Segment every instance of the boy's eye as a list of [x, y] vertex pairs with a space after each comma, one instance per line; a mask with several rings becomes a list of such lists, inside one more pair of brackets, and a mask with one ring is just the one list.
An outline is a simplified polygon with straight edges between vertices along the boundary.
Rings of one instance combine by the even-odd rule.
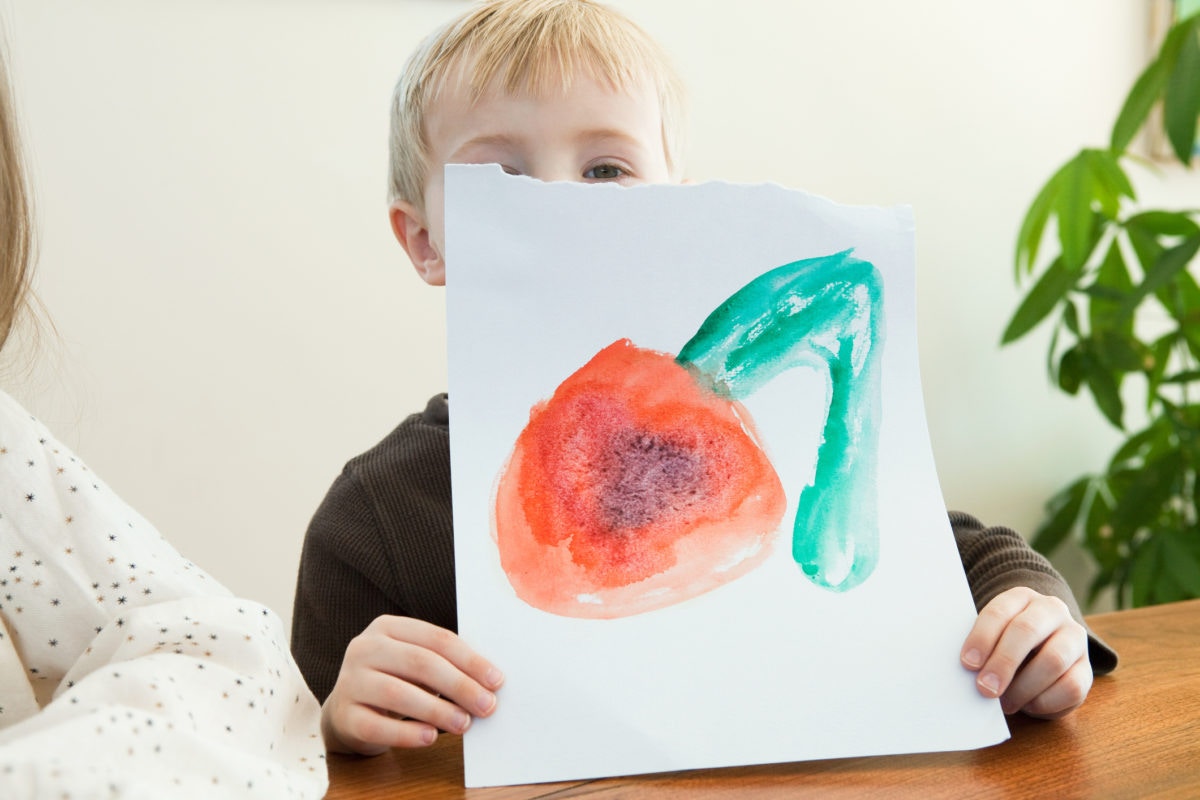
[[510, 175], [519, 175], [521, 174], [519, 170], [513, 167], [505, 165], [501, 165], [504, 172]]
[[583, 178], [599, 180], [616, 180], [626, 175], [625, 171], [620, 167], [613, 164], [600, 164], [586, 170]]

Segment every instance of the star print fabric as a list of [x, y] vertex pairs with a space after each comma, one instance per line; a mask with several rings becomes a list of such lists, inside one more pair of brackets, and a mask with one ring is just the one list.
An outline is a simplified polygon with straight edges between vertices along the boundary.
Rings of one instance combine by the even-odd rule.
[[317, 798], [327, 787], [319, 708], [288, 652], [286, 637], [278, 616], [261, 605], [238, 598], [177, 551], [10, 397], [0, 392], [0, 798], [179, 797]]

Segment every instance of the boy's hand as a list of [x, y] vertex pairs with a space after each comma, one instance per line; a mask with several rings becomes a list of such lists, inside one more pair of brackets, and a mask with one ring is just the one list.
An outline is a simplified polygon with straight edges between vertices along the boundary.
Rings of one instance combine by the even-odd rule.
[[980, 613], [963, 646], [960, 658], [965, 667], [978, 673], [976, 682], [980, 692], [987, 697], [1000, 697], [1003, 710], [1008, 715], [1020, 710], [1032, 716], [1050, 719], [1066, 715], [1083, 703], [1091, 686], [1093, 676], [1089, 659], [1086, 629], [1072, 618], [1065, 604], [1056, 597], [1046, 596], [1024, 587], [1017, 587], [1004, 592], [992, 599]]
[[419, 620], [385, 615], [377, 618], [348, 645], [335, 687], [326, 699], [322, 711], [322, 730], [328, 750], [374, 755], [393, 747], [419, 747], [434, 743], [439, 730], [462, 734], [469, 726], [472, 718], [490, 716], [496, 705], [495, 691], [504, 680], [500, 671], [470, 649], [454, 633]]

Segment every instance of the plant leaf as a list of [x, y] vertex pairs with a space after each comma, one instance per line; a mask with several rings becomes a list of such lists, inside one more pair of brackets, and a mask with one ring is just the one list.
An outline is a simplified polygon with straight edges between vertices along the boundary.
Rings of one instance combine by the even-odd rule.
[[1076, 395], [1084, 379], [1084, 359], [1081, 347], [1077, 345], [1064, 352], [1057, 371], [1057, 381], [1060, 388], [1065, 392], [1071, 395]]
[[1142, 469], [1136, 473], [1114, 508], [1112, 518], [1114, 528], [1124, 533], [1148, 526], [1156, 520], [1163, 507], [1175, 493], [1183, 465], [1182, 452], [1173, 448], [1159, 458], [1147, 461]]
[[1189, 384], [1193, 382], [1200, 381], [1200, 369], [1192, 369], [1164, 377], [1159, 382], [1163, 384]]
[[1091, 496], [1084, 522], [1084, 543], [1101, 567], [1105, 569], [1119, 568], [1124, 560], [1122, 545], [1128, 540], [1119, 536], [1111, 523], [1112, 505], [1102, 492], [1094, 491]]
[[1149, 410], [1158, 399], [1158, 389], [1164, 375], [1170, 363], [1171, 350], [1182, 334], [1178, 331], [1165, 335], [1150, 346], [1151, 367], [1147, 373], [1148, 378], [1147, 397], [1147, 410]]
[[1131, 315], [1142, 301], [1150, 294], [1167, 285], [1177, 274], [1186, 269], [1189, 263], [1200, 250], [1200, 236], [1184, 240], [1181, 244], [1163, 251], [1149, 267], [1144, 280], [1126, 299], [1121, 308], [1121, 313]]
[[1155, 232], [1147, 228], [1139, 222], [1138, 217], [1133, 217], [1125, 223], [1125, 230], [1139, 264], [1142, 268], [1143, 273], [1147, 270], [1149, 265], [1158, 259], [1164, 248], [1159, 242]]
[[1200, 114], [1200, 16], [1179, 23], [1178, 27], [1184, 31], [1177, 57], [1168, 79], [1164, 96], [1164, 122], [1168, 138], [1176, 155], [1182, 164], [1190, 164], [1196, 143], [1197, 119]]
[[1074, 302], [1068, 299], [1063, 304], [1062, 323], [1070, 333], [1074, 334], [1077, 338], [1080, 336], [1079, 315], [1078, 310]]
[[1127, 226], [1133, 226], [1154, 234], [1169, 236], [1190, 236], [1200, 233], [1200, 225], [1193, 221], [1189, 212], [1177, 212], [1158, 210], [1151, 210], [1136, 214], [1128, 218], [1123, 224]]
[[1066, 269], [1061, 257], [1052, 262], [1019, 305], [1002, 336], [1001, 344], [1007, 344], [1021, 338], [1051, 313], [1075, 283], [1076, 275]]
[[1051, 515], [1037, 530], [1032, 537], [1031, 546], [1038, 552], [1048, 555], [1055, 551], [1069, 535], [1077, 520], [1090, 484], [1090, 478], [1084, 477], [1076, 481], [1052, 499], [1046, 506]]
[[1130, 579], [1132, 595], [1132, 604], [1135, 608], [1146, 605], [1152, 591], [1152, 586], [1159, 571], [1159, 538], [1151, 537], [1143, 542], [1133, 553]]
[[1097, 183], [1092, 175], [1090, 150], [1083, 150], [1064, 167], [1058, 194], [1055, 199], [1054, 210], [1058, 225], [1058, 234], [1061, 250], [1061, 258], [1067, 270], [1072, 273], [1079, 272], [1087, 260], [1092, 245], [1093, 213], [1091, 203]]
[[1121, 197], [1135, 198], [1134, 190], [1127, 176], [1120, 166], [1116, 155], [1109, 150], [1087, 150], [1087, 164], [1092, 180], [1094, 195], [1099, 202], [1104, 215], [1110, 220], [1115, 220], [1118, 215]]
[[1200, 359], [1200, 332], [1194, 324], [1190, 325], [1181, 323], [1181, 333], [1193, 358]]
[[1120, 378], [1104, 365], [1097, 356], [1085, 351], [1083, 361], [1084, 378], [1099, 408], [1106, 418], [1116, 427], [1123, 430], [1123, 404], [1119, 390]]
[[1145, 121], [1147, 116], [1165, 89], [1169, 73], [1168, 66], [1161, 55], [1149, 64], [1136, 81], [1128, 94], [1112, 130], [1110, 146], [1114, 152], [1123, 153]]
[[1180, 292], [1179, 300], [1181, 305], [1178, 309], [1172, 309], [1173, 315], [1182, 324], [1196, 323], [1200, 321], [1200, 286], [1189, 272], [1185, 271], [1179, 274], [1175, 282]]
[[1015, 259], [1015, 277], [1019, 280], [1023, 273], [1031, 274], [1034, 268], [1038, 251], [1043, 237], [1045, 226], [1048, 220], [1061, 184], [1064, 165], [1044, 185], [1029, 208], [1023, 220], [1019, 231]]
[[1113, 129], [1110, 145], [1112, 150], [1123, 153], [1144, 123], [1149, 112], [1166, 91], [1168, 83], [1175, 69], [1181, 47], [1195, 18], [1189, 18], [1174, 25], [1167, 33], [1155, 59], [1150, 63], [1139, 77], [1127, 97]]
[[[1167, 284], [1157, 289], [1155, 295], [1161, 304], [1180, 325], [1184, 329], [1193, 330], [1200, 321], [1200, 288], [1186, 268], [1176, 273], [1173, 279]], [[1193, 236], [1178, 243], [1184, 245], [1193, 239], [1200, 241], [1200, 231]]]
[[1107, 253], [1097, 272], [1096, 280], [1089, 289], [1089, 320], [1093, 331], [1111, 331], [1132, 336], [1133, 322], [1132, 317], [1120, 314], [1121, 302], [1134, 287], [1118, 242], [1115, 238], [1111, 243]]
[[1102, 330], [1092, 337], [1093, 346], [1091, 350], [1098, 361], [1110, 370], [1125, 373], [1141, 371], [1146, 362], [1147, 348], [1136, 338]]
[[1189, 548], [1182, 538], [1187, 535], [1186, 531], [1165, 531], [1159, 534], [1166, 569], [1187, 595], [1200, 598], [1200, 566], [1193, 548]]
[[1109, 471], [1113, 472], [1121, 468], [1138, 469], [1144, 461], [1151, 459], [1170, 435], [1170, 422], [1160, 417], [1141, 431], [1129, 437], [1113, 455], [1109, 463]]
[[1061, 323], [1053, 326], [1050, 342], [1047, 351], [1047, 372], [1053, 382], [1058, 380], [1055, 361], [1058, 350], [1058, 343], [1060, 335], [1063, 332]]

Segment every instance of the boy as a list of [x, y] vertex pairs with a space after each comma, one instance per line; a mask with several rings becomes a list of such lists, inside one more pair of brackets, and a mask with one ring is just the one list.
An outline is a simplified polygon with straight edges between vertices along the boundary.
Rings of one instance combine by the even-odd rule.
[[[442, 167], [448, 163], [492, 163], [540, 179], [631, 184], [680, 180], [681, 90], [657, 45], [624, 17], [590, 0], [485, 0], [425, 42], [411, 58], [396, 88], [392, 116], [390, 217], [394, 233], [423, 280], [434, 286], [445, 285]], [[330, 750], [374, 754], [392, 747], [429, 745], [441, 730], [462, 733], [474, 717], [493, 714], [503, 674], [456, 636], [447, 397], [440, 394], [375, 447], [349, 463], [314, 516], [306, 537], [295, 600], [292, 647], [314, 691], [323, 701], [323, 731]], [[963, 666], [977, 672], [980, 693], [1000, 698], [1005, 711], [1057, 718], [1079, 706], [1090, 688], [1093, 673], [1113, 669], [1116, 654], [1085, 632], [1077, 606], [1060, 576], [1013, 531], [986, 528], [968, 515], [951, 514], [951, 522], [977, 606], [983, 609], [962, 650]]]

